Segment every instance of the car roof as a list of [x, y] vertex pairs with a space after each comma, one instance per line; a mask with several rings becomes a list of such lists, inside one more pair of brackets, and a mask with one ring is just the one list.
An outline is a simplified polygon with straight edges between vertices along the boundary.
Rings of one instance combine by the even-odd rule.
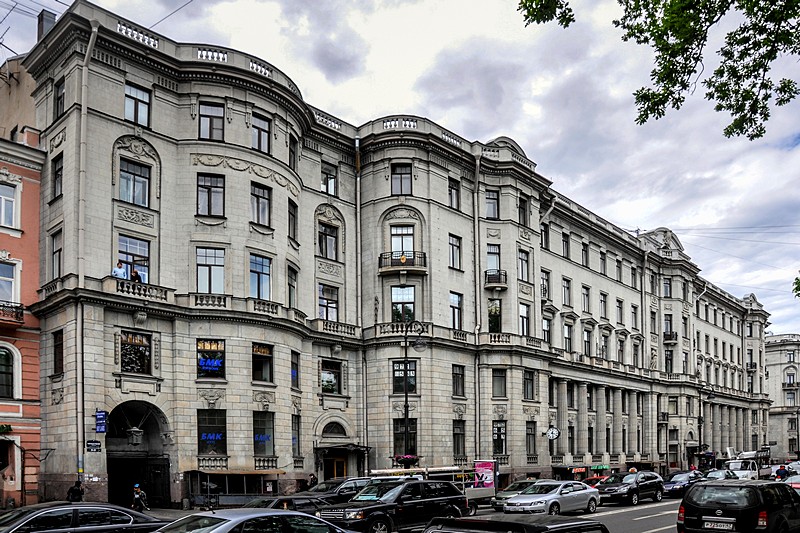
[[783, 485], [783, 482], [764, 479], [755, 480], [735, 479], [721, 479], [719, 480], [708, 481], [695, 485], [695, 487], [720, 486], [736, 486], [734, 487], [749, 486], [758, 487], [766, 485]]
[[509, 532], [516, 533], [541, 533], [551, 531], [580, 532], [590, 528], [608, 531], [604, 525], [597, 520], [560, 515], [555, 516], [549, 515], [534, 517], [527, 515], [504, 515], [501, 519], [462, 518], [434, 518], [428, 525], [428, 531], [440, 530], [445, 531], [489, 531], [501, 533]]
[[165, 520], [132, 510], [128, 508], [114, 504], [103, 502], [98, 502], [86, 501], [80, 502], [58, 501], [50, 501], [18, 507], [17, 510], [22, 511], [28, 514], [38, 511], [45, 511], [51, 509], [68, 507], [79, 508], [95, 508], [100, 507], [106, 509], [111, 509], [131, 515], [142, 521], [161, 522], [167, 523], [172, 520]]
[[265, 508], [232, 508], [230, 509], [219, 509], [191, 514], [186, 517], [195, 517], [199, 516], [214, 517], [231, 520], [236, 520], [262, 516], [285, 515], [296, 515], [305, 517], [309, 514], [296, 511], [279, 509]]

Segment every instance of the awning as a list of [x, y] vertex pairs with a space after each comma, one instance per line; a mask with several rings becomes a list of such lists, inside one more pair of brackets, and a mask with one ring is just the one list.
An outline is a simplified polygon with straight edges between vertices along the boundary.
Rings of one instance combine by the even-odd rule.
[[281, 475], [286, 474], [286, 471], [279, 469], [251, 470], [213, 470], [195, 470], [191, 472], [197, 472], [205, 474], [236, 475]]

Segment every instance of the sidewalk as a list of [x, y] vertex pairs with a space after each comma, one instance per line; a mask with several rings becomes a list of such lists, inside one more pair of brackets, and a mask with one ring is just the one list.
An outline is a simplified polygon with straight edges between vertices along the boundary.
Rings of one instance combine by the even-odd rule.
[[200, 508], [187, 510], [164, 508], [152, 508], [148, 511], [145, 511], [145, 514], [164, 520], [176, 520], [185, 516], [186, 516], [203, 511]]

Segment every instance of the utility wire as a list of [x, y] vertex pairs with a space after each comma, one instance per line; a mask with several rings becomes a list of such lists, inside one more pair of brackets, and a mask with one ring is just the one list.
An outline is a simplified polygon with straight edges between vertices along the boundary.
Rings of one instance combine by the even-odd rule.
[[193, 0], [188, 0], [188, 1], [164, 17], [160, 20], [149, 27], [148, 29], [152, 29], [159, 24], [188, 5], [189, 4], [193, 2]]
[[778, 267], [758, 262], [751, 259], [738, 256], [710, 248], [695, 243], [691, 243], [688, 245], [694, 246], [717, 253], [735, 258], [755, 264], [759, 265], [773, 269], [789, 271], [795, 272], [797, 268], [788, 268]]
[[795, 246], [800, 245], [800, 242], [792, 242], [770, 241], [761, 240], [741, 239], [726, 237], [707, 235], [683, 235], [684, 238], [690, 238], [694, 237], [698, 238], [711, 239], [724, 240], [740, 242], [752, 242], [766, 244], [795, 245]]

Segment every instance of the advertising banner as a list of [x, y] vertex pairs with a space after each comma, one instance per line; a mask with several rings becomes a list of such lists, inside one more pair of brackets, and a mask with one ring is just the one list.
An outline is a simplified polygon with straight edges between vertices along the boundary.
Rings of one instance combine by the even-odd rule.
[[495, 480], [494, 477], [494, 461], [475, 461], [474, 465], [475, 467], [475, 476], [474, 487], [479, 488], [485, 487], [488, 488], [493, 488]]

